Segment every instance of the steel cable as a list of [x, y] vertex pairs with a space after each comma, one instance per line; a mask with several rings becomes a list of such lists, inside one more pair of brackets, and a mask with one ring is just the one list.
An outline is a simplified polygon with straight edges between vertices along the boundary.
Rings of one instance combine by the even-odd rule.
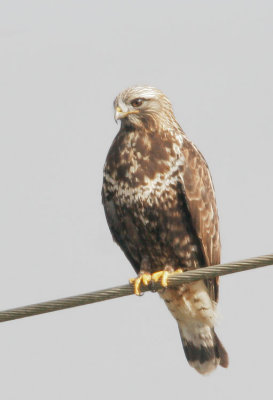
[[[83, 294], [59, 299], [11, 309], [0, 312], [0, 322], [8, 321], [36, 315], [84, 305], [134, 294], [134, 289], [132, 285], [128, 284], [111, 288]], [[175, 274], [170, 274], [168, 278], [168, 286], [173, 287], [184, 283], [188, 283], [203, 279], [208, 279], [216, 277], [266, 266], [273, 264], [273, 254], [257, 257], [235, 262], [200, 268], [193, 270]], [[162, 287], [159, 281], [151, 286], [145, 287], [141, 287], [142, 292], [154, 290], [157, 291]]]

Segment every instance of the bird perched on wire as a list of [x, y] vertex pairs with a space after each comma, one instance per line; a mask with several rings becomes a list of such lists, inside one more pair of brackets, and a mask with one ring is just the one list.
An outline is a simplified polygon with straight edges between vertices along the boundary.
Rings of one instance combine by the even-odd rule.
[[220, 264], [220, 243], [218, 217], [213, 184], [206, 161], [192, 142], [188, 139], [175, 118], [170, 101], [160, 90], [147, 86], [137, 86], [125, 90], [118, 95], [114, 101], [115, 119], [121, 121], [120, 129], [111, 146], [105, 163], [102, 196], [107, 221], [114, 240], [121, 248], [139, 276], [132, 280], [136, 294], [140, 293], [141, 285], [147, 285], [154, 281], [161, 281], [162, 289], [158, 292], [177, 321], [186, 357], [190, 365], [203, 375], [212, 371], [219, 365], [228, 367], [228, 356], [214, 330], [218, 292], [218, 279], [194, 282], [173, 288], [167, 288], [167, 277], [170, 272], [194, 269], [201, 266]]

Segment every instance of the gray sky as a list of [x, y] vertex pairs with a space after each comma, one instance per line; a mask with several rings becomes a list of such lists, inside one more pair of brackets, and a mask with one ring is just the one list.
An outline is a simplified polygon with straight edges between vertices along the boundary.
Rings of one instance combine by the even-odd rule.
[[[208, 161], [215, 185], [221, 222], [222, 258], [225, 262], [272, 252], [272, 227], [273, 65], [273, 1], [185, 1], [99, 1], [9, 1], [1, 0], [0, 5], [0, 174], [1, 178], [0, 237], [0, 304], [3, 309], [123, 284], [133, 275], [133, 270], [119, 248], [112, 241], [105, 219], [100, 196], [103, 164], [109, 147], [118, 129], [113, 120], [112, 102], [117, 93], [130, 85], [144, 83], [156, 86], [165, 92], [172, 101], [177, 118], [188, 135], [198, 146]], [[208, 377], [202, 377], [186, 363], [176, 323], [156, 294], [147, 294], [139, 299], [134, 296], [56, 313], [1, 324], [0, 365], [1, 399], [106, 399], [175, 398], [216, 400], [233, 398], [268, 399], [272, 397], [272, 286], [273, 270], [269, 268], [225, 277], [221, 279], [220, 315], [217, 332], [230, 354], [230, 367], [226, 370], [220, 368]]]

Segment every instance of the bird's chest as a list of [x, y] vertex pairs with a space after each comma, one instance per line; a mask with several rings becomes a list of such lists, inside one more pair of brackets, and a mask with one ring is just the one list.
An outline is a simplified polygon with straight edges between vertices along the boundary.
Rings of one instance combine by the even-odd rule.
[[111, 196], [116, 204], [122, 206], [130, 206], [135, 208], [156, 205], [162, 201], [164, 197], [175, 184], [178, 175], [182, 165], [183, 165], [182, 142], [175, 138], [162, 135], [161, 136], [154, 134], [146, 135], [142, 135], [133, 132], [116, 139], [111, 148], [107, 158], [104, 173], [104, 189], [107, 194]]

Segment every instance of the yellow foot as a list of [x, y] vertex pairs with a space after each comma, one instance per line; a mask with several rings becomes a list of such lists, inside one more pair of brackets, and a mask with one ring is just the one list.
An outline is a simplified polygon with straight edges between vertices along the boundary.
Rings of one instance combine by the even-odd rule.
[[[168, 276], [173, 273], [171, 273], [167, 271], [160, 271], [153, 273], [151, 278], [153, 282], [156, 282], [161, 281], [161, 285], [164, 287], [166, 287], [169, 285], [167, 284]], [[181, 273], [184, 271], [180, 268], [173, 272], [174, 273]]]
[[134, 286], [134, 292], [136, 295], [140, 295], [141, 293], [141, 284], [145, 285], [143, 286], [148, 286], [152, 279], [152, 278], [151, 274], [145, 273], [143, 273], [136, 278], [132, 278], [128, 281]]

